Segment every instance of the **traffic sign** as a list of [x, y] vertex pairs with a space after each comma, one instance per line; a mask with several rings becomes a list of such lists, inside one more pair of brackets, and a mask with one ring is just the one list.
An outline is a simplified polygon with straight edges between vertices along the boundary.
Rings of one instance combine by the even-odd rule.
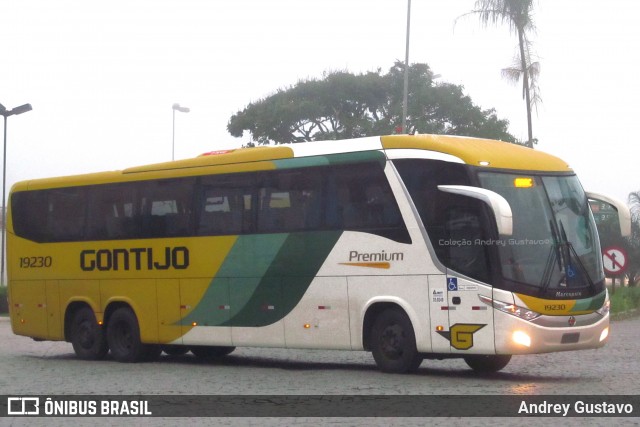
[[605, 272], [610, 275], [619, 275], [623, 273], [626, 269], [628, 257], [626, 251], [619, 247], [612, 246], [604, 249], [603, 252], [603, 264]]

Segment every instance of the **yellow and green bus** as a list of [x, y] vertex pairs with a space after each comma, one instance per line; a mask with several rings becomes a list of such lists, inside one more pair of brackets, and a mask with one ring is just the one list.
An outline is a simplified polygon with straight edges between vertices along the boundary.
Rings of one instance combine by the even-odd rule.
[[[9, 299], [13, 333], [41, 340], [69, 341], [80, 359], [103, 359], [109, 351], [117, 362], [136, 362], [189, 351], [201, 358], [221, 358], [240, 346], [371, 351], [379, 369], [389, 372], [413, 372], [425, 358], [462, 358], [476, 371], [497, 371], [506, 366], [512, 355], [596, 348], [607, 342], [609, 316], [600, 245], [587, 195], [567, 163], [551, 155], [503, 142], [464, 137], [427, 135], [397, 135], [218, 151], [190, 159], [100, 173], [20, 182], [11, 188], [7, 224]], [[622, 233], [629, 233], [628, 211], [624, 205], [603, 197], [619, 210]]]

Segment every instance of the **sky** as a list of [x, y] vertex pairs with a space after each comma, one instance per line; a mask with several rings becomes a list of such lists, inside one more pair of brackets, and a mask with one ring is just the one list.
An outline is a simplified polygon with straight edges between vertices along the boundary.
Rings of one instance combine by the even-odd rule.
[[[232, 138], [225, 128], [231, 116], [248, 105], [302, 79], [321, 78], [326, 71], [345, 70], [355, 73], [389, 69], [396, 60], [404, 60], [408, 0], [112, 0], [108, 2], [84, 0], [0, 0], [0, 103], [9, 109], [29, 102], [34, 110], [7, 120], [7, 185], [27, 179], [111, 170], [171, 160], [193, 157], [208, 151], [240, 147], [250, 137]], [[639, 139], [634, 125], [640, 116], [638, 74], [640, 35], [638, 0], [539, 0], [534, 3], [535, 33], [531, 36], [541, 67], [539, 84], [542, 102], [533, 118], [533, 133], [540, 140], [536, 148], [563, 158], [578, 174], [586, 190], [604, 193], [626, 201], [629, 192], [640, 190]], [[518, 41], [506, 26], [484, 28], [475, 17], [457, 18], [473, 9], [475, 0], [411, 0], [410, 63], [428, 63], [440, 81], [459, 84], [479, 107], [495, 109], [499, 117], [510, 122], [509, 131], [520, 139], [527, 139], [526, 116], [520, 88], [502, 79], [500, 70], [512, 64]], [[176, 113], [173, 140], [173, 103], [190, 108], [190, 113]]]

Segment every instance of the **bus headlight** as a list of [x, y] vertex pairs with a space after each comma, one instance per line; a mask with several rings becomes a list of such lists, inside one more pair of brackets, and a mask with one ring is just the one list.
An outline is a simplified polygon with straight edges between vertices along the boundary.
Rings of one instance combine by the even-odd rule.
[[512, 336], [512, 340], [517, 344], [524, 345], [522, 346], [530, 347], [531, 345], [531, 340], [530, 336], [526, 333], [522, 331], [515, 331]]
[[530, 321], [540, 316], [540, 314], [527, 308], [522, 307], [512, 304], [506, 303], [501, 301], [495, 300], [486, 296], [478, 295], [480, 300], [484, 303], [506, 313], [510, 314], [525, 320]]
[[606, 327], [601, 333], [600, 338], [600, 342], [604, 341], [608, 336], [609, 332], [609, 327]]

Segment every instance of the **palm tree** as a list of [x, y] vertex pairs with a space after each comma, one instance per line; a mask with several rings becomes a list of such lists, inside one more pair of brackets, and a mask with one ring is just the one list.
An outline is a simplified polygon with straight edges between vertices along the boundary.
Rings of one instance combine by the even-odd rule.
[[525, 145], [533, 149], [533, 140], [531, 110], [540, 100], [537, 85], [537, 77], [539, 73], [539, 63], [531, 61], [531, 43], [527, 35], [535, 30], [533, 19], [533, 0], [476, 0], [475, 9], [463, 16], [474, 14], [479, 16], [480, 21], [484, 26], [502, 24], [507, 24], [511, 32], [516, 34], [518, 38], [519, 53], [516, 57], [516, 65], [502, 70], [503, 77], [516, 82], [522, 77], [523, 87], [523, 94], [526, 104], [528, 131], [528, 139]]
[[640, 190], [633, 192], [631, 192], [628, 197], [628, 202], [632, 215], [634, 219], [640, 221]]

